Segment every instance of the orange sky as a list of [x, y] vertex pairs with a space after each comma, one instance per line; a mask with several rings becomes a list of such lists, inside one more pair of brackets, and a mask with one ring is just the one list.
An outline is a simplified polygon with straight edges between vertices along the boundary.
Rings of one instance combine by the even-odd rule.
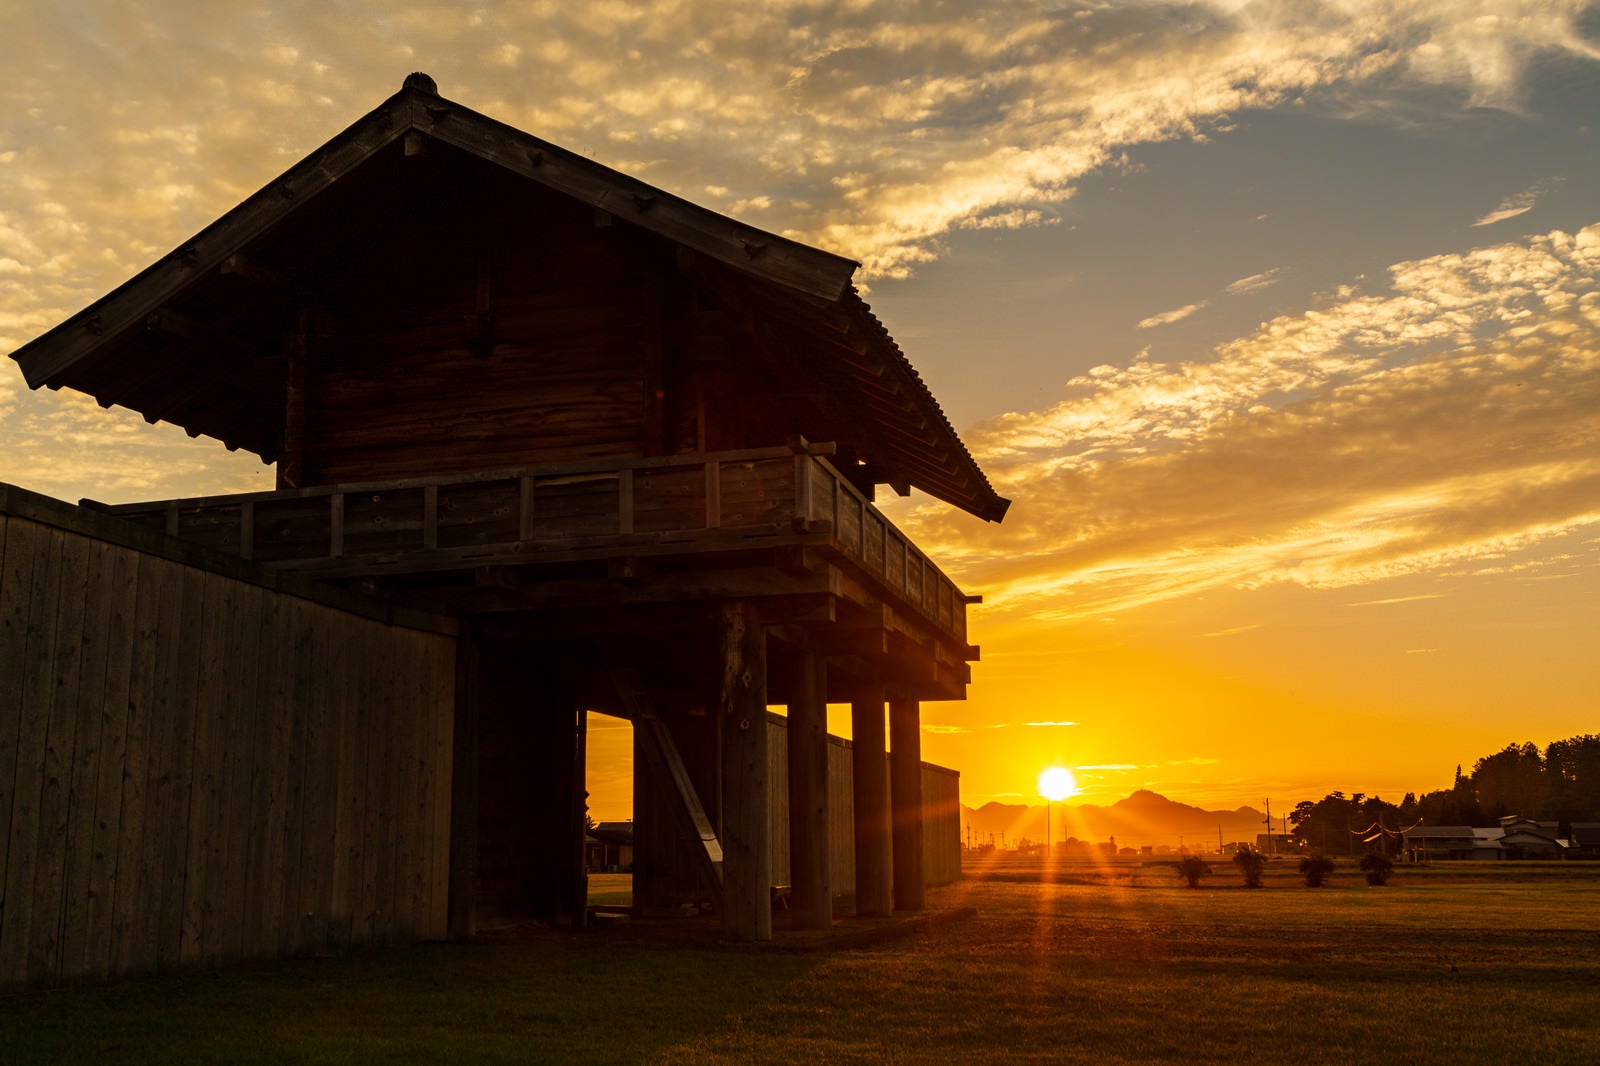
[[[883, 506], [967, 591], [985, 596], [970, 622], [982, 652], [968, 702], [925, 706], [925, 756], [962, 770], [965, 802], [1030, 800], [1039, 769], [1057, 762], [1077, 769], [1086, 802], [1110, 802], [1140, 786], [1211, 808], [1316, 798], [1333, 789], [1398, 796], [1448, 786], [1455, 767], [1512, 743], [1600, 731], [1600, 136], [1600, 7], [1578, 0], [1301, 4], [1287, 0], [1021, 4], [974, 0], [936, 6], [773, 0], [725, 9], [675, 3], [532, 5], [469, 11], [421, 0], [245, 9], [186, 0], [16, 5], [0, 17], [0, 350], [10, 351], [117, 285], [249, 194], [424, 69], [448, 97], [723, 212], [859, 259], [868, 297], [1013, 509], [994, 527], [917, 496]], [[7, 359], [0, 362], [0, 479], [63, 498], [148, 499], [269, 487], [272, 475], [249, 458], [70, 393], [31, 395]], [[624, 816], [625, 791], [597, 779], [597, 815]], [[595, 729], [591, 751], [625, 749], [623, 731]]]

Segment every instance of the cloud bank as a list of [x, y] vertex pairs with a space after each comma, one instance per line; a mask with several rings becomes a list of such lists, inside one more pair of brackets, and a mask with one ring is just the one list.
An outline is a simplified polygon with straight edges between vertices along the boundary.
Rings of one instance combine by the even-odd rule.
[[918, 507], [901, 520], [914, 537], [998, 609], [1052, 617], [1096, 616], [1213, 588], [1291, 582], [1310, 588], [1345, 587], [1414, 573], [1493, 572], [1512, 565], [1561, 567], [1571, 558], [1516, 562], [1517, 553], [1600, 522], [1600, 232], [1597, 225], [1392, 266], [1383, 292], [1342, 288], [1314, 310], [1273, 319], [1202, 361], [1102, 366], [1068, 383], [1068, 397], [1048, 409], [994, 418], [967, 437], [975, 454], [1014, 506], [1003, 526], [979, 528], [937, 506]]
[[[391, 92], [409, 69], [430, 70], [451, 98], [745, 220], [860, 259], [863, 279], [903, 277], [940, 256], [952, 231], [1049, 225], [1085, 175], [1122, 162], [1130, 146], [1222, 135], [1243, 110], [1291, 106], [1393, 115], [1428, 94], [1433, 121], [1473, 106], [1515, 109], [1530, 65], [1560, 57], [1600, 57], [1578, 27], [1589, 5], [1575, 0], [1353, 0], [1313, 5], [1287, 0], [1020, 3], [980, 0], [921, 6], [880, 0], [775, 0], [733, 7], [678, 0], [561, 4], [548, 0], [475, 9], [419, 1], [218, 5], [191, 0], [126, 0], [69, 5], [12, 5], [0, 21], [0, 351], [14, 348], [104, 293], [235, 204]], [[88, 478], [121, 494], [221, 491], [250, 476], [247, 460], [218, 459], [209, 443], [129, 435], [119, 448], [94, 435], [69, 454], [50, 449], [76, 431], [76, 409], [56, 406], [47, 421], [21, 395], [19, 374], [0, 363], [0, 417], [8, 447], [0, 475], [62, 493]], [[1317, 346], [1330, 324], [1312, 318], [1279, 324], [1289, 346]], [[1279, 379], [1322, 380], [1313, 360], [1288, 358]], [[1181, 403], [1176, 383], [1153, 379], [1140, 386]], [[1271, 272], [1234, 283], [1244, 291], [1270, 282]]]

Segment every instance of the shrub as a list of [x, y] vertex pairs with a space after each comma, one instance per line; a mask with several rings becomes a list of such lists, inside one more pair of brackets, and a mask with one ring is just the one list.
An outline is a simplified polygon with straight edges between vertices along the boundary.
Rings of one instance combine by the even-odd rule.
[[1299, 864], [1299, 870], [1307, 887], [1321, 887], [1335, 868], [1334, 861], [1319, 854], [1314, 854], [1302, 858]]
[[1386, 884], [1393, 872], [1393, 862], [1385, 855], [1375, 852], [1370, 852], [1362, 857], [1359, 865], [1366, 877], [1367, 883], [1372, 886], [1380, 886]]
[[1241, 846], [1235, 853], [1232, 860], [1243, 877], [1246, 887], [1260, 887], [1264, 866], [1264, 856], [1258, 851], [1248, 846]]
[[1174, 864], [1177, 876], [1187, 881], [1189, 887], [1198, 888], [1200, 879], [1204, 876], [1211, 874], [1212, 870], [1204, 860], [1194, 855], [1186, 855]]

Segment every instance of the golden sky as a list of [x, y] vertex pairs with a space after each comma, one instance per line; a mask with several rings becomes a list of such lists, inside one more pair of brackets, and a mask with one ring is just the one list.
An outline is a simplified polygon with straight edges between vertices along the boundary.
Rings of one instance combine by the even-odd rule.
[[[1455, 767], [1511, 743], [1600, 730], [1600, 248], [1600, 7], [1592, 3], [1479, 0], [1016, 2], [517, 3], [513, 4], [121, 2], [0, 5], [0, 350], [15, 349], [150, 263], [396, 90], [409, 70], [428, 70], [447, 97], [718, 210], [861, 260], [869, 297], [1013, 509], [997, 527], [916, 496], [884, 507], [967, 590], [985, 596], [971, 623], [983, 651], [968, 702], [926, 706], [925, 755], [962, 770], [965, 802], [1030, 799], [1043, 765], [1074, 766], [1088, 801], [1109, 802], [1140, 786], [1207, 807], [1291, 803], [1339, 789], [1386, 796], [1447, 786]], [[130, 500], [258, 488], [271, 482], [254, 461], [71, 393], [32, 395], [7, 360], [0, 368], [0, 479], [68, 499]]]

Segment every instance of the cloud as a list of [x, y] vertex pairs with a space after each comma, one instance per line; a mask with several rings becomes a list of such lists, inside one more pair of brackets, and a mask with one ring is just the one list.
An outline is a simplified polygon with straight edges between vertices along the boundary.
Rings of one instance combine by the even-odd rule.
[[[704, 195], [708, 206], [862, 260], [861, 278], [902, 277], [944, 254], [943, 238], [958, 230], [1050, 225], [1086, 175], [1124, 158], [1130, 145], [1222, 136], [1240, 111], [1282, 106], [1340, 111], [1357, 95], [1381, 115], [1426, 87], [1435, 118], [1474, 105], [1515, 108], [1527, 70], [1548, 56], [1600, 56], [1577, 29], [1587, 4], [1501, 1], [1308, 4], [1287, 0], [1034, 5], [985, 0], [918, 6], [875, 0], [777, 0], [733, 7], [678, 2], [498, 5], [465, 11], [453, 3], [354, 1], [337, 5], [227, 5], [188, 0], [21, 6], [0, 43], [7, 73], [0, 95], [0, 349], [13, 349], [101, 295], [233, 206], [396, 89], [405, 71], [427, 68], [451, 98], [673, 190]], [[49, 441], [16, 420], [44, 403], [0, 384], [7, 471], [36, 470], [71, 485], [71, 468], [154, 488], [192, 474], [189, 491], [221, 491], [241, 475], [201, 457], [207, 445], [164, 441], [118, 474], [110, 455], [31, 467], [16, 455]], [[1328, 325], [1305, 317], [1285, 346], [1317, 346]], [[1152, 401], [1184, 402], [1175, 381], [1151, 379]], [[1291, 357], [1312, 383], [1330, 372]], [[1125, 403], [1128, 393], [1109, 384], [1103, 397]], [[1401, 324], [1374, 320], [1362, 328], [1376, 332]]]
[[1269, 287], [1277, 283], [1281, 268], [1274, 268], [1267, 271], [1239, 279], [1226, 286], [1225, 291], [1228, 295], [1242, 295]]
[[1258, 622], [1207, 633], [1200, 635], [1200, 639], [1213, 639], [1237, 635], [1262, 628]]
[[[1340, 288], [1314, 309], [1273, 319], [1251, 334], [1219, 346], [1207, 361], [1102, 366], [1069, 382], [1067, 398], [1044, 410], [1001, 416], [968, 433], [969, 444], [1001, 491], [1016, 501], [1005, 524], [985, 527], [932, 505], [912, 508], [898, 521], [960, 581], [985, 593], [987, 612], [1088, 619], [1214, 588], [1290, 583], [1309, 588], [1347, 588], [1402, 575], [1572, 564], [1527, 557], [1530, 549], [1600, 527], [1600, 233], [1599, 223], [1572, 234], [1561, 232], [1393, 265], [1385, 292]], [[1573, 550], [1599, 556], [1592, 540]]]
[[1350, 603], [1349, 607], [1362, 607], [1390, 605], [1443, 598], [1440, 594], [1420, 594], [1409, 596], [1388, 598]]
[[1207, 302], [1203, 300], [1176, 309], [1154, 315], [1141, 320], [1136, 326], [1140, 329], [1148, 329], [1174, 323], [1188, 317], [1206, 306]]
[[1071, 727], [1076, 726], [1080, 723], [1073, 721], [1031, 721], [1023, 724], [1029, 727]]
[[[499, 6], [464, 14], [455, 4], [358, 0], [336, 6], [235, 7], [188, 0], [130, 1], [69, 8], [34, 5], [12, 21], [6, 83], [0, 90], [0, 146], [21, 181], [0, 188], [0, 212], [19, 211], [21, 237], [48, 255], [8, 256], [70, 289], [61, 299], [94, 295], [187, 236], [398, 87], [401, 71], [427, 66], [449, 97], [677, 190], [706, 190], [714, 206], [862, 259], [868, 276], [900, 276], [939, 254], [939, 238], [955, 229], [1047, 225], [1081, 178], [1139, 144], [1216, 135], [1243, 109], [1340, 102], [1356, 84], [1375, 99], [1419, 85], [1445, 87], [1476, 105], [1514, 107], [1527, 69], [1546, 55], [1600, 56], [1577, 29], [1585, 4], [1481, 0], [1463, 4], [1360, 0], [1313, 7], [1291, 1], [1035, 5], [986, 0], [916, 7], [877, 0], [774, 0], [733, 10], [686, 3]], [[30, 210], [45, 201], [66, 207], [52, 219]]]
[[1531, 210], [1541, 197], [1558, 187], [1561, 183], [1558, 178], [1537, 184], [1524, 191], [1502, 200], [1496, 209], [1484, 215], [1473, 223], [1473, 227], [1482, 227], [1519, 216]]
[[969, 733], [972, 731], [966, 727], [953, 725], [922, 724], [923, 732], [938, 735], [948, 734], [952, 735]]

